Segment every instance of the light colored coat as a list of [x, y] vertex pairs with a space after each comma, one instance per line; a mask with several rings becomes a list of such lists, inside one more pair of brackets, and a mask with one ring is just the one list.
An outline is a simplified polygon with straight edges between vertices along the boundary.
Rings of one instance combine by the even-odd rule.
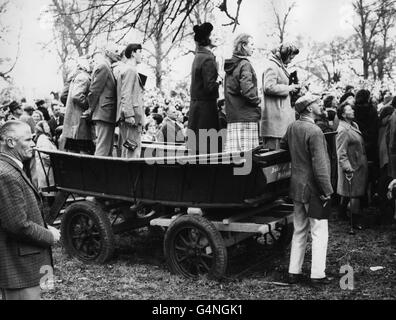
[[[337, 132], [338, 132], [336, 140], [338, 163], [338, 178], [337, 193], [342, 196], [347, 197], [360, 197], [364, 195], [366, 191], [368, 175], [368, 164], [362, 134], [359, 129], [357, 124], [353, 122], [353, 125], [341, 120], [338, 127]], [[345, 172], [352, 169], [354, 170], [353, 175], [351, 191], [349, 195], [349, 186], [345, 176]]]
[[289, 79], [289, 75], [281, 63], [274, 58], [271, 58], [268, 65], [265, 70], [263, 77], [264, 105], [261, 124], [261, 136], [269, 138], [282, 138], [286, 132], [288, 126], [296, 120], [295, 111], [291, 106], [290, 98]]
[[[35, 153], [36, 172], [38, 181], [38, 187], [39, 191], [41, 191], [44, 196], [55, 196], [54, 192], [49, 193], [45, 192], [42, 192], [42, 188], [50, 187], [55, 185], [54, 180], [54, 175], [53, 170], [51, 166], [50, 160], [50, 156], [47, 154], [36, 152]], [[41, 134], [37, 140], [36, 145], [37, 148], [55, 151], [58, 150], [54, 144], [47, 135]], [[41, 160], [39, 159], [41, 155]], [[48, 181], [46, 180], [48, 176]]]
[[62, 134], [59, 141], [59, 146], [60, 150], [64, 150], [65, 144], [67, 139], [83, 139], [77, 136], [78, 129], [81, 121], [81, 117], [84, 111], [87, 110], [88, 106], [87, 96], [89, 91], [90, 83], [90, 75], [84, 71], [80, 71], [76, 76], [71, 82], [69, 88], [67, 102]]
[[124, 115], [126, 118], [130, 117], [134, 117], [138, 125], [143, 126], [145, 125], [145, 115], [143, 107], [143, 89], [140, 84], [139, 75], [136, 68], [127, 63], [119, 62], [114, 69], [114, 74], [117, 84], [117, 102], [116, 123], [120, 121], [122, 111], [124, 111]]

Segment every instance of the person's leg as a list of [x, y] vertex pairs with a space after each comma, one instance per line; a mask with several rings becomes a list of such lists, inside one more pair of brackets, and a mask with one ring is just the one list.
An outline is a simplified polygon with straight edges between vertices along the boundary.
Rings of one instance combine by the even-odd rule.
[[339, 203], [337, 216], [339, 220], [343, 220], [347, 221], [348, 220], [347, 209], [349, 201], [349, 198], [345, 197], [341, 197], [340, 203]]
[[306, 206], [302, 203], [294, 202], [294, 232], [292, 241], [289, 270], [289, 273], [294, 274], [302, 274], [302, 267], [304, 259], [307, 242], [308, 233], [309, 227], [309, 221], [307, 217], [306, 210]]
[[279, 150], [280, 148], [280, 143], [281, 139], [279, 138], [265, 137], [264, 140], [264, 148], [266, 148], [272, 150]]
[[113, 145], [114, 141], [114, 134], [115, 126], [112, 124], [100, 121], [95, 122], [96, 129], [96, 133], [97, 139], [96, 147], [95, 156], [103, 156], [105, 157], [112, 156]]
[[363, 223], [364, 217], [363, 212], [361, 208], [361, 199], [359, 198], [351, 198], [351, 206], [350, 204], [352, 218], [353, 226], [353, 228], [360, 230], [363, 228]]
[[326, 277], [325, 271], [326, 267], [326, 263], [328, 240], [328, 219], [321, 220], [309, 218], [310, 222], [312, 241], [312, 256], [311, 275], [311, 279], [321, 279]]
[[129, 128], [129, 137], [132, 141], [136, 142], [138, 146], [134, 151], [130, 151], [128, 154], [128, 158], [141, 158], [142, 149], [141, 140], [142, 128], [141, 126], [135, 127], [136, 126]]

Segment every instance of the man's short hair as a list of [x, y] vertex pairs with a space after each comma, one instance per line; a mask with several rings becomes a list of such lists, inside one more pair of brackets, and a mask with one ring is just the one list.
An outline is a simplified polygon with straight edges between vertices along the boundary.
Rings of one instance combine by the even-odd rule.
[[333, 95], [329, 95], [324, 99], [323, 104], [325, 109], [331, 108], [332, 106], [333, 101], [335, 98]]
[[11, 136], [13, 132], [16, 132], [16, 127], [21, 126], [25, 126], [29, 127], [27, 123], [21, 121], [15, 120], [12, 120], [8, 121], [0, 127], [0, 142], [5, 142], [5, 140]]
[[138, 50], [142, 50], [142, 48], [141, 44], [132, 43], [127, 46], [125, 50], [125, 57], [128, 59], [130, 59], [132, 55], [132, 53], [137, 51]]

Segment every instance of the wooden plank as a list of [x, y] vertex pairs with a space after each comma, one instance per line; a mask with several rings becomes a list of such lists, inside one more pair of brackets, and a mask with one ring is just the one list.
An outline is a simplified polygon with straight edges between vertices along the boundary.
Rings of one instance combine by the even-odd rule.
[[222, 224], [228, 225], [233, 222], [236, 222], [243, 219], [256, 215], [260, 213], [264, 213], [272, 209], [277, 205], [275, 204], [271, 204], [264, 206], [257, 209], [246, 212], [246, 211], [232, 216], [223, 220]]

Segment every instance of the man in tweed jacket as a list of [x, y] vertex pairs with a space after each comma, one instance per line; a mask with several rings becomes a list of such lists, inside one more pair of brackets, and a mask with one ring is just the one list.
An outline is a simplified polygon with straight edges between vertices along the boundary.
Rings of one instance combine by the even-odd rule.
[[19, 121], [9, 121], [0, 128], [0, 246], [0, 287], [3, 300], [40, 300], [40, 280], [45, 274], [42, 268], [52, 265], [50, 246], [60, 239], [59, 231], [54, 228], [46, 226], [41, 213], [41, 199], [36, 189], [23, 171], [23, 162], [33, 157], [33, 149], [34, 145], [30, 128], [27, 124]]
[[307, 238], [310, 229], [312, 238], [311, 284], [326, 284], [330, 281], [325, 274], [328, 238], [328, 206], [328, 202], [333, 191], [330, 179], [330, 164], [325, 137], [320, 128], [315, 124], [314, 119], [321, 114], [320, 100], [317, 96], [307, 95], [297, 100], [295, 106], [296, 110], [300, 115], [300, 119], [289, 126], [285, 135], [281, 142], [281, 148], [290, 150], [292, 169], [290, 191], [290, 196], [294, 203], [294, 232], [290, 259], [289, 278], [291, 283], [295, 283], [300, 280], [302, 273], [302, 267], [307, 244]]

